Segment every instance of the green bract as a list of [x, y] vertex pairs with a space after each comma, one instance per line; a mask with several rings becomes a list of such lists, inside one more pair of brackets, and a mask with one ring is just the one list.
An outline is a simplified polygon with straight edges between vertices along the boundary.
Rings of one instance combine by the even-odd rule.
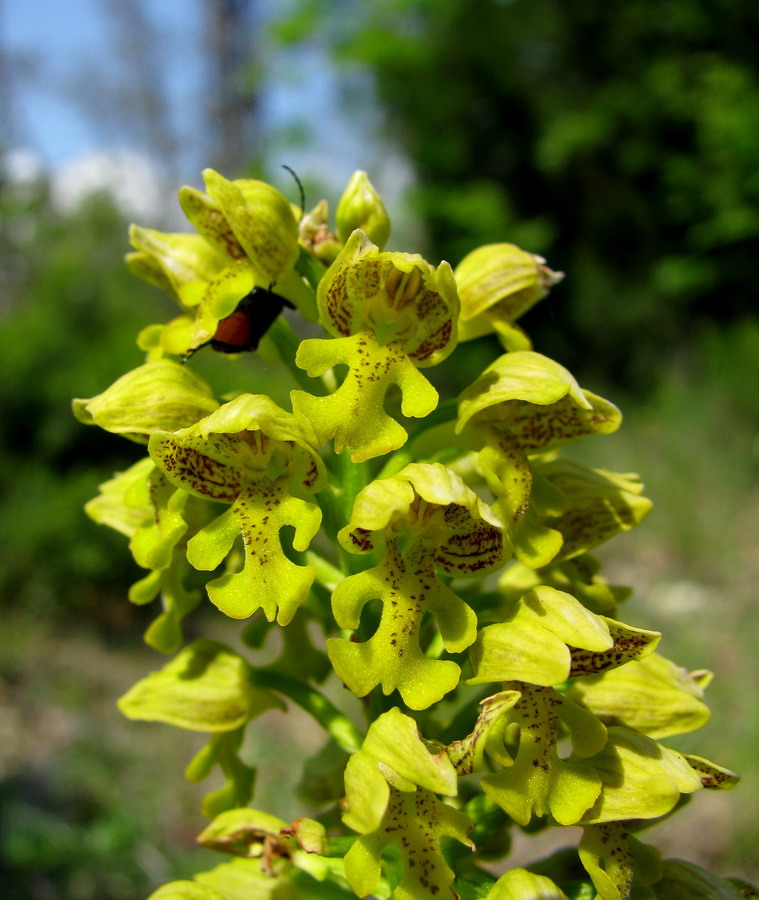
[[166, 359], [149, 362], [124, 375], [102, 393], [88, 400], [78, 399], [73, 401], [73, 410], [79, 421], [99, 427], [141, 443], [147, 443], [149, 436], [156, 431], [173, 431], [190, 425], [217, 409], [218, 405], [208, 385], [186, 367]]
[[[578, 822], [599, 796], [602, 784], [599, 774], [582, 758], [591, 756], [606, 744], [606, 728], [593, 716], [552, 689], [519, 682], [507, 682], [505, 687], [520, 691], [519, 700], [504, 713], [503, 729], [508, 725], [516, 726], [519, 732], [519, 744], [516, 758], [499, 772], [484, 777], [481, 782], [483, 790], [519, 824], [527, 825], [533, 816], [551, 815], [558, 824], [567, 825]], [[569, 731], [574, 752], [572, 759], [560, 759], [557, 746], [560, 722]]]
[[[155, 890], [152, 900], [345, 900], [372, 895], [382, 900], [733, 900], [758, 895], [747, 883], [714, 877], [688, 862], [666, 861], [632, 834], [649, 822], [674, 813], [692, 793], [734, 787], [738, 777], [723, 765], [658, 743], [705, 724], [707, 671], [687, 672], [655, 652], [661, 635], [626, 622], [622, 610], [631, 589], [607, 582], [591, 550], [641, 523], [652, 507], [637, 476], [587, 466], [562, 456], [566, 444], [613, 433], [622, 423], [617, 407], [580, 386], [568, 369], [536, 351], [516, 321], [560, 279], [541, 258], [504, 242], [473, 249], [453, 272], [446, 261], [435, 268], [417, 254], [385, 250], [390, 218], [364, 172], [353, 175], [330, 226], [326, 200], [303, 212], [262, 180], [231, 181], [207, 169], [205, 192], [184, 187], [179, 201], [196, 234], [169, 234], [134, 226], [129, 266], [137, 275], [168, 292], [180, 308], [171, 323], [143, 328], [138, 341], [148, 360], [94, 398], [73, 402], [78, 419], [148, 446], [149, 455], [103, 483], [87, 514], [123, 535], [144, 575], [128, 592], [135, 604], [161, 597], [162, 610], [144, 635], [149, 645], [174, 657], [128, 690], [118, 704], [126, 716], [208, 734], [184, 773], [193, 782], [220, 771], [223, 780], [203, 800], [201, 844], [233, 859]], [[303, 814], [288, 824], [279, 810], [250, 809], [256, 776], [248, 757], [250, 743], [265, 741], [288, 759], [288, 733], [258, 717], [296, 705], [325, 733], [319, 749], [305, 764], [296, 795]], [[192, 371], [194, 350], [232, 352], [252, 348], [271, 325], [262, 348], [266, 369], [240, 369], [237, 391], [223, 398]], [[449, 362], [467, 372], [488, 346], [474, 340], [495, 330], [505, 350], [457, 397], [440, 395], [420, 370]], [[513, 832], [577, 826], [583, 837], [547, 859], [508, 868]], [[239, 641], [185, 640], [183, 629], [232, 628], [219, 614], [246, 622]], [[205, 589], [216, 608], [189, 622]], [[280, 408], [268, 394], [274, 382], [278, 399], [290, 393], [291, 409]], [[285, 300], [296, 323], [273, 320]], [[309, 338], [300, 340], [298, 315], [309, 320]], [[442, 367], [438, 389], [451, 393]], [[498, 879], [482, 863], [498, 864]]]

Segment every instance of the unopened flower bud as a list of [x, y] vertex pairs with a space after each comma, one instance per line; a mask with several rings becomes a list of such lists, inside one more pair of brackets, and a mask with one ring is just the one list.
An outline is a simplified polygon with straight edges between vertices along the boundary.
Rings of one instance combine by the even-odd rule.
[[[525, 251], [513, 244], [500, 243], [481, 246], [468, 254], [454, 270], [461, 304], [459, 340], [468, 340], [496, 330], [504, 338], [504, 331], [511, 331], [514, 321], [546, 295], [551, 287], [565, 276], [546, 267], [543, 257]], [[508, 349], [529, 349], [529, 338], [524, 346], [509, 346]]]
[[390, 221], [382, 201], [364, 171], [359, 170], [354, 173], [338, 205], [336, 213], [336, 221], [338, 236], [344, 244], [355, 229], [361, 229], [381, 250], [388, 240], [390, 232]]
[[311, 211], [303, 216], [299, 225], [299, 238], [302, 244], [318, 259], [327, 266], [334, 261], [341, 249], [341, 244], [333, 233], [329, 230], [328, 221], [328, 206], [326, 200], [321, 200]]

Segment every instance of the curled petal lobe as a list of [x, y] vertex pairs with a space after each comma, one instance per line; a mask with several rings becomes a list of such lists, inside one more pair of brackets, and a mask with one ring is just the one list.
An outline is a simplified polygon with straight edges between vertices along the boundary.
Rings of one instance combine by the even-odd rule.
[[341, 453], [348, 447], [353, 462], [360, 462], [390, 453], [403, 445], [408, 438], [405, 429], [384, 410], [386, 393], [393, 384], [400, 389], [402, 415], [419, 418], [426, 416], [437, 406], [438, 393], [426, 378], [417, 370], [400, 345], [395, 342], [380, 346], [371, 332], [365, 331], [358, 334], [331, 340], [311, 339], [301, 342], [296, 358], [296, 363], [314, 377], [322, 374], [335, 365], [346, 363], [350, 368], [341, 385], [330, 396], [318, 397], [303, 391], [293, 391], [291, 395], [293, 410], [300, 420], [313, 428], [321, 445], [334, 438], [335, 451]]
[[486, 752], [490, 754], [495, 748], [495, 762], [505, 765], [510, 765], [512, 761], [505, 752], [500, 754], [497, 747], [498, 733], [492, 741], [495, 731], [502, 723], [504, 713], [511, 709], [521, 696], [519, 690], [510, 690], [500, 692], [481, 701], [481, 710], [472, 732], [465, 738], [451, 743], [446, 748], [447, 753], [454, 765], [458, 774], [464, 776], [481, 770], [484, 766], [484, 757]]
[[730, 790], [734, 788], [740, 779], [739, 775], [704, 758], [690, 754], [684, 754], [685, 759], [698, 775], [704, 789], [721, 790]]
[[571, 660], [570, 678], [591, 675], [619, 667], [633, 660], [644, 659], [655, 651], [661, 637], [658, 632], [635, 628], [605, 617], [600, 617], [607, 623], [613, 644], [608, 650], [594, 651], [571, 647]]

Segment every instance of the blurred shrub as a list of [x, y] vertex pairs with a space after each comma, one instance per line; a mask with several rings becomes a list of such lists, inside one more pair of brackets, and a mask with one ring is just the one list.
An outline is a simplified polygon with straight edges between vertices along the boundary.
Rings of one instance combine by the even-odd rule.
[[341, 0], [328, 4], [294, 0], [295, 12], [277, 22], [278, 38], [293, 44], [317, 36], [345, 63], [370, 69], [387, 126], [413, 164], [418, 177], [417, 208], [428, 226], [432, 246], [453, 263], [482, 242], [510, 240], [547, 257], [551, 267], [569, 273], [553, 300], [531, 311], [526, 326], [537, 343], [583, 378], [592, 374], [639, 388], [654, 384], [663, 359], [707, 319], [725, 321], [754, 313], [759, 298], [752, 271], [759, 248], [759, 59], [759, 6], [752, 0], [642, 0], [614, 5], [601, 0], [383, 0], [358, 7]]

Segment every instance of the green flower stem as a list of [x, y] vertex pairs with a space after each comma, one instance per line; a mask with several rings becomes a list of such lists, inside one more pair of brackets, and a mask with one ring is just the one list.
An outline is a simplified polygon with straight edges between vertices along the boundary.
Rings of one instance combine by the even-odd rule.
[[[367, 463], [355, 463], [351, 461], [349, 452], [345, 452], [336, 456], [338, 482], [340, 486], [338, 500], [342, 515], [342, 524], [346, 524], [350, 520], [356, 496], [371, 480], [370, 469]], [[353, 574], [365, 568], [366, 560], [353, 554], [346, 552], [343, 546], [338, 547], [340, 564], [344, 573]]]
[[358, 751], [362, 745], [364, 737], [357, 727], [324, 696], [321, 692], [302, 681], [293, 677], [271, 669], [262, 668], [253, 671], [251, 678], [256, 686], [268, 688], [282, 694], [297, 704], [312, 716], [334, 739], [340, 747], [350, 753]]
[[302, 556], [306, 565], [313, 565], [316, 569], [316, 582], [331, 593], [344, 578], [343, 572], [338, 568], [318, 554], [311, 550], [307, 550]]
[[357, 494], [371, 481], [369, 467], [366, 462], [360, 463], [351, 462], [350, 453], [344, 452], [338, 456], [338, 463], [340, 482], [342, 489], [342, 503], [345, 522], [349, 521]]
[[301, 246], [298, 260], [296, 262], [296, 268], [306, 279], [315, 292], [318, 287], [318, 285], [326, 270], [325, 266], [311, 255], [305, 248]]
[[305, 872], [295, 869], [288, 875], [288, 881], [294, 885], [299, 892], [299, 896], [307, 896], [324, 900], [355, 900], [355, 894], [349, 887], [340, 885], [335, 881], [328, 878], [323, 881], [317, 880]]
[[410, 449], [413, 445], [414, 441], [430, 429], [454, 420], [457, 416], [457, 401], [453, 398], [440, 403], [436, 409], [409, 431], [409, 436], [405, 446], [391, 455], [376, 477], [381, 478], [389, 477], [398, 473], [409, 463], [419, 461], [417, 454]]
[[295, 356], [300, 344], [300, 340], [285, 317], [280, 315], [271, 326], [266, 335], [271, 341], [276, 350], [279, 357], [289, 370], [299, 387], [311, 394], [321, 396], [331, 393], [328, 385], [320, 378], [312, 378], [302, 369], [295, 364]]
[[441, 633], [437, 630], [435, 630], [425, 651], [425, 656], [432, 659], [439, 659], [445, 649]]

